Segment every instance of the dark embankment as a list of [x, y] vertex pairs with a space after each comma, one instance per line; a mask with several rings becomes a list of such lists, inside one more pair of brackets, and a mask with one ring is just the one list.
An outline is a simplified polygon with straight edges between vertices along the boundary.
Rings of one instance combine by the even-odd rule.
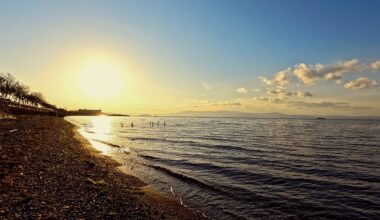
[[139, 190], [145, 184], [138, 179], [120, 172], [116, 169], [117, 163], [106, 157], [102, 157], [89, 147], [87, 142], [79, 136], [72, 125], [61, 118], [53, 117], [22, 117], [16, 120], [0, 119], [0, 219], [199, 219], [203, 218], [200, 213], [194, 212], [182, 206], [178, 202], [158, 195], [148, 190]]

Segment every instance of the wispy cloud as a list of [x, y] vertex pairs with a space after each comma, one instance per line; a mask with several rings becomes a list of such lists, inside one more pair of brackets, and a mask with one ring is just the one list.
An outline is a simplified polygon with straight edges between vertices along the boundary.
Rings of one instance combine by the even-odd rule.
[[191, 99], [186, 101], [188, 102], [187, 106], [191, 106], [195, 108], [205, 107], [220, 106], [242, 106], [241, 99], [236, 99], [232, 100], [215, 102], [216, 101], [206, 100]]
[[310, 97], [314, 96], [309, 92], [305, 91], [299, 91], [293, 92], [283, 90], [285, 89], [280, 89], [279, 88], [275, 89], [269, 89], [267, 90], [267, 94], [273, 95], [277, 95], [279, 99], [287, 99], [287, 98], [292, 96], [303, 97]]
[[290, 107], [299, 108], [309, 108], [316, 109], [320, 108], [339, 109], [369, 109], [372, 107], [364, 106], [355, 106], [350, 104], [346, 102], [341, 102], [323, 101], [313, 102], [295, 101], [291, 101], [283, 99], [276, 99], [265, 97], [257, 97], [252, 99], [258, 101], [269, 102], [275, 104], [285, 105]]
[[262, 96], [260, 97], [254, 97], [253, 100], [256, 101], [264, 101], [274, 103], [281, 103], [285, 102], [285, 100], [277, 98], [264, 97]]
[[253, 100], [258, 101], [267, 101], [270, 99], [267, 97], [253, 97]]
[[212, 105], [219, 106], [241, 106], [242, 104], [241, 102], [237, 101], [226, 101], [224, 102], [219, 102], [211, 103]]
[[211, 89], [210, 85], [208, 83], [204, 82], [202, 82], [202, 85], [205, 91], [210, 91]]
[[310, 92], [304, 91], [299, 91], [295, 92], [295, 95], [299, 97], [312, 97], [313, 96]]
[[357, 90], [360, 89], [364, 89], [373, 88], [378, 86], [378, 84], [375, 80], [371, 80], [367, 78], [363, 77], [356, 79], [352, 81], [348, 82], [344, 84], [344, 88], [349, 89]]
[[363, 106], [354, 106], [348, 103], [344, 102], [331, 102], [327, 101], [315, 102], [308, 102], [296, 101], [292, 101], [287, 103], [288, 106], [296, 107], [301, 108], [323, 108], [342, 109], [368, 109], [371, 107]]
[[247, 94], [248, 92], [246, 88], [242, 87], [235, 90], [240, 94]]
[[267, 89], [267, 94], [273, 95], [277, 95], [279, 98], [284, 99], [288, 98], [288, 97], [293, 95], [293, 93], [291, 92], [286, 91], [282, 89], [269, 89], [268, 91]]

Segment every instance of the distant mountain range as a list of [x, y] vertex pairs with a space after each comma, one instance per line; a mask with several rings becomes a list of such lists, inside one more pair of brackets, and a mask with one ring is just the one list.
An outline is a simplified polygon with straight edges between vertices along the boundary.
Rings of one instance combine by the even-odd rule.
[[315, 115], [292, 115], [275, 112], [267, 113], [254, 113], [234, 111], [183, 111], [181, 112], [164, 115], [166, 116], [170, 116], [193, 117], [240, 117], [263, 118], [300, 118], [311, 119], [315, 118], [315, 119], [319, 118], [334, 119], [373, 119], [380, 120], [380, 116], [354, 116], [332, 115], [327, 116]]

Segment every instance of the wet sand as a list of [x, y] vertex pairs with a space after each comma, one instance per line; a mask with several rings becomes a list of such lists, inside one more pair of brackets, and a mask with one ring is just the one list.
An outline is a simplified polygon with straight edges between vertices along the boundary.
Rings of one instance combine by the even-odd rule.
[[178, 201], [165, 197], [147, 188], [145, 183], [135, 177], [124, 174], [117, 169], [118, 163], [100, 154], [78, 133], [73, 125], [61, 118], [37, 116], [33, 117], [20, 117], [16, 120], [4, 119], [0, 121], [0, 219], [205, 219], [200, 213], [182, 206]]

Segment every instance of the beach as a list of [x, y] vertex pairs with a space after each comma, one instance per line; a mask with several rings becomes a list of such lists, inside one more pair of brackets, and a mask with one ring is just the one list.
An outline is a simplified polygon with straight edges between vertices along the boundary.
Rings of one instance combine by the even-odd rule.
[[39, 116], [25, 117], [15, 119], [4, 119], [0, 121], [0, 219], [205, 219], [202, 214], [181, 205], [179, 201], [163, 196], [158, 193], [147, 188], [145, 183], [137, 178], [126, 174], [117, 169], [120, 164], [98, 152], [76, 131], [76, 127], [63, 119], [57, 117]]

